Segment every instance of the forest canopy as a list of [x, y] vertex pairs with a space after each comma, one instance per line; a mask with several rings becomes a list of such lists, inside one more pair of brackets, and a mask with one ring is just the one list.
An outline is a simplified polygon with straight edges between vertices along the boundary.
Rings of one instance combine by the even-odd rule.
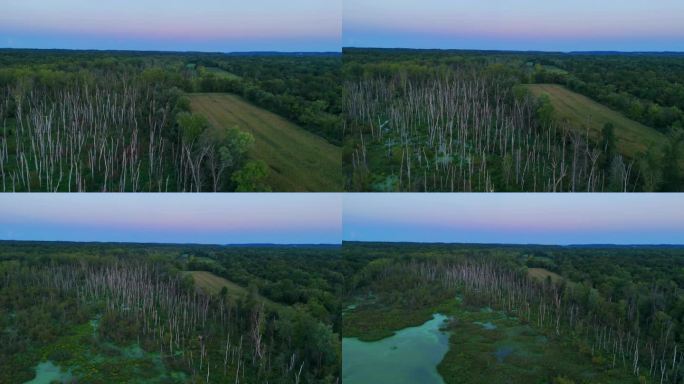
[[340, 260], [337, 246], [254, 246], [248, 247], [83, 243], [0, 242], [0, 357], [0, 382], [24, 382], [31, 379], [38, 364], [47, 361], [70, 373], [75, 380], [86, 382], [127, 382], [145, 380], [168, 382], [315, 383], [336, 383], [340, 374], [340, 334], [339, 301], [343, 278], [337, 270]]

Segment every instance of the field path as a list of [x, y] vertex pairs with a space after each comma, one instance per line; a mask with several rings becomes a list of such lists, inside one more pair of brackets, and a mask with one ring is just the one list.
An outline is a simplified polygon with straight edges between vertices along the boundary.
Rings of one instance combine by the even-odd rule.
[[227, 94], [210, 93], [208, 94], [190, 94], [192, 110], [207, 117], [213, 126], [219, 128], [231, 128], [236, 127], [253, 135], [255, 139], [255, 145], [249, 156], [255, 159], [264, 161], [271, 169], [268, 181], [274, 192], [329, 192], [342, 191], [341, 148], [331, 144], [324, 139], [298, 126], [275, 114], [255, 106], [235, 95]]

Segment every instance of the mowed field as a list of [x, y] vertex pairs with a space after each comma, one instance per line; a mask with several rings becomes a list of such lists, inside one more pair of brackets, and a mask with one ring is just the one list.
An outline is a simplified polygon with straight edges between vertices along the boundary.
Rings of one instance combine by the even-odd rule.
[[562, 86], [553, 84], [532, 84], [526, 86], [535, 96], [548, 95], [555, 110], [556, 115], [559, 119], [572, 121], [576, 125], [588, 128], [590, 137], [596, 141], [600, 140], [605, 123], [611, 122], [613, 124], [618, 152], [634, 159], [639, 153], [645, 153], [651, 145], [662, 147], [668, 142], [667, 137], [654, 129], [632, 120], [617, 112], [580, 94], [573, 92]]
[[561, 276], [553, 272], [543, 268], [528, 268], [528, 276], [540, 280], [545, 280], [548, 278], [550, 278], [552, 282], [558, 282], [563, 279]]
[[[247, 289], [233, 282], [209, 272], [203, 271], [192, 271], [187, 272], [192, 276], [196, 286], [211, 294], [218, 294], [224, 286], [226, 287], [228, 292], [228, 297], [237, 300], [247, 297], [249, 293]], [[272, 306], [276, 306], [278, 305], [257, 293], [257, 300], [263, 301], [265, 303]]]
[[255, 139], [255, 145], [249, 156], [255, 159], [264, 161], [270, 168], [268, 183], [275, 192], [329, 192], [342, 190], [341, 148], [332, 144], [275, 114], [255, 106], [235, 95], [210, 93], [211, 94], [190, 94], [191, 107], [194, 112], [205, 115], [214, 127], [237, 128], [252, 134]]

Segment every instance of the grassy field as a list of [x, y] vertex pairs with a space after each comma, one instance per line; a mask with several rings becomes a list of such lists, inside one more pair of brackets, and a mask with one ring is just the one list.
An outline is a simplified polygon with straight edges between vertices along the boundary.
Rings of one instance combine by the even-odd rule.
[[336, 146], [277, 115], [255, 106], [234, 95], [226, 94], [191, 94], [192, 111], [205, 115], [215, 127], [237, 127], [252, 134], [255, 138], [255, 145], [249, 156], [255, 159], [264, 161], [270, 168], [268, 183], [277, 192], [323, 192], [342, 191], [341, 148]]
[[[210, 272], [202, 271], [192, 271], [187, 273], [192, 275], [196, 286], [212, 294], [218, 294], [224, 286], [228, 291], [228, 297], [237, 300], [244, 298], [249, 294], [248, 289], [224, 278], [217, 276]], [[271, 306], [275, 306], [278, 305], [257, 293], [257, 299], [262, 301]]]
[[592, 139], [598, 141], [605, 123], [611, 122], [615, 127], [616, 145], [620, 153], [631, 158], [635, 158], [640, 153], [646, 152], [650, 145], [663, 147], [667, 142], [667, 137], [654, 129], [632, 120], [613, 110], [584, 96], [569, 90], [562, 86], [553, 84], [532, 84], [524, 86], [536, 96], [548, 95], [558, 118], [562, 120], [568, 120], [579, 126], [583, 126], [587, 128]]
[[212, 74], [217, 77], [222, 78], [234, 80], [238, 80], [242, 78], [241, 77], [230, 72], [229, 72], [217, 67], [203, 67], [203, 66], [199, 68], [200, 73], [206, 72]]
[[552, 282], [557, 282], [563, 279], [561, 276], [553, 272], [543, 268], [528, 268], [528, 275], [533, 278], [539, 279], [540, 280], [544, 280], [548, 277], [550, 277]]

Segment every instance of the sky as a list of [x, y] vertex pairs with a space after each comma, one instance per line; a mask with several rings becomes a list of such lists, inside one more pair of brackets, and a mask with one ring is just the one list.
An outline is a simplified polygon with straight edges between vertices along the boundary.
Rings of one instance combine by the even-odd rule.
[[490, 50], [588, 51], [593, 50], [632, 51], [684, 51], [684, 1], [679, 0], [410, 0], [344, 0], [343, 11], [343, 46], [348, 47], [473, 49]]
[[684, 194], [505, 194], [344, 194], [343, 199], [343, 241], [431, 242], [472, 243], [540, 244], [570, 245], [579, 244], [684, 244]]
[[162, 243], [231, 244], [262, 243], [293, 244], [339, 244], [341, 240], [341, 194], [284, 194], [276, 193], [254, 194], [42, 194], [0, 194], [0, 240], [80, 241]]
[[233, 52], [240, 51], [340, 51], [342, 0], [254, 0], [242, 1], [206, 0], [3, 0], [0, 9], [0, 47], [13, 48], [136, 50]]

